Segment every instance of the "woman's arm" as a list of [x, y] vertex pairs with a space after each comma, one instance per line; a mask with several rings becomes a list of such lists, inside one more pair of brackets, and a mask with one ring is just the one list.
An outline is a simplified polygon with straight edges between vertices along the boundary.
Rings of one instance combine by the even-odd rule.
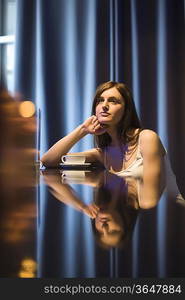
[[150, 130], [143, 130], [140, 134], [140, 147], [141, 153], [143, 157], [143, 182], [142, 186], [140, 190], [140, 207], [145, 209], [153, 207], [157, 204], [161, 196], [164, 186], [164, 160], [165, 150], [162, 144], [158, 135], [154, 131]]
[[95, 218], [99, 209], [94, 203], [89, 203], [91, 204], [87, 205], [80, 199], [75, 191], [70, 185], [61, 183], [61, 179], [60, 174], [51, 174], [43, 173], [44, 180], [46, 184], [50, 187], [50, 191], [53, 196], [57, 199], [63, 203], [72, 207], [77, 210], [82, 212], [87, 215], [91, 218]]
[[[101, 125], [98, 120], [96, 116], [91, 116], [81, 125], [80, 125], [74, 130], [69, 134], [61, 139], [56, 143], [42, 156], [41, 161], [42, 162], [44, 166], [49, 167], [56, 166], [60, 163], [61, 156], [66, 155], [70, 150], [77, 142], [88, 134], [101, 134], [105, 132], [106, 130], [105, 128], [101, 128]], [[98, 153], [97, 149], [92, 149], [87, 151], [79, 153], [69, 153], [75, 155], [82, 154], [86, 156], [86, 162], [93, 162], [99, 160]]]

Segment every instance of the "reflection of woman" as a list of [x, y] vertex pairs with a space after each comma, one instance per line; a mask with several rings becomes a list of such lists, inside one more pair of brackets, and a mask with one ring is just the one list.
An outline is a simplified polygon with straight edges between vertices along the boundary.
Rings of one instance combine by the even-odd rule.
[[71, 148], [82, 138], [88, 134], [94, 134], [97, 146], [98, 147], [82, 152], [86, 157], [86, 162], [99, 162], [104, 165], [107, 170], [120, 176], [130, 176], [141, 177], [148, 187], [145, 191], [145, 199], [149, 198], [153, 189], [154, 202], [159, 195], [155, 193], [163, 183], [164, 177], [165, 164], [169, 162], [166, 159], [166, 152], [161, 142], [159, 137], [154, 131], [146, 129], [142, 129], [136, 111], [131, 93], [126, 84], [110, 81], [100, 85], [97, 89], [95, 95], [92, 110], [93, 115], [87, 119], [84, 123], [80, 125], [72, 132], [60, 140], [49, 149], [43, 156], [41, 160], [45, 166], [58, 166], [62, 155], [68, 154]]
[[[98, 244], [105, 248], [114, 247], [121, 247], [125, 245], [131, 237], [136, 220], [139, 209], [150, 209], [157, 205], [159, 199], [154, 203], [148, 199], [147, 204], [142, 197], [143, 193], [139, 194], [145, 187], [140, 181], [131, 177], [123, 179], [109, 172], [103, 171], [98, 171], [86, 172], [84, 178], [80, 177], [80, 184], [94, 186], [94, 198], [92, 202], [88, 204], [85, 204], [70, 185], [71, 176], [66, 174], [66, 181], [70, 184], [63, 183], [63, 178], [58, 170], [50, 171], [49, 171], [46, 170], [42, 172], [44, 180], [50, 188], [51, 193], [60, 201], [83, 213], [91, 218], [93, 231]], [[74, 178], [73, 176], [71, 183], [74, 183]], [[153, 199], [152, 194], [150, 199]], [[78, 175], [76, 173], [76, 180]]]
[[102, 187], [98, 189], [95, 195], [94, 201], [99, 210], [95, 219], [92, 219], [92, 226], [95, 236], [97, 242], [101, 247], [105, 248], [116, 247], [120, 248], [124, 247], [131, 237], [135, 224], [138, 213], [139, 205], [138, 200], [138, 196], [136, 186], [133, 181], [131, 185], [116, 176], [116, 177], [111, 179], [111, 187], [109, 184]]
[[[108, 172], [91, 172], [87, 173], [87, 180], [84, 176], [84, 182], [80, 183], [91, 185], [95, 188], [94, 198], [93, 203], [85, 204], [71, 187], [69, 184], [63, 184], [61, 181], [61, 177], [59, 172], [51, 172], [44, 171], [43, 174], [45, 182], [50, 188], [51, 193], [61, 202], [71, 206], [85, 214], [92, 219], [92, 226], [97, 242], [105, 248], [123, 246], [127, 241], [131, 235], [136, 219], [139, 207], [137, 186], [136, 188], [135, 180], [130, 180], [127, 182], [120, 177], [117, 176]], [[95, 176], [96, 178], [96, 188], [95, 185]]]
[[[46, 170], [41, 173], [43, 175], [45, 183], [50, 187], [50, 191], [53, 195], [56, 198], [63, 203], [67, 205], [71, 206], [75, 209], [85, 214], [89, 217], [91, 218], [95, 218], [99, 209], [98, 208], [94, 203], [86, 204], [83, 202], [73, 188], [68, 184], [62, 182], [67, 182], [62, 177], [60, 173], [60, 172], [55, 171], [57, 170], [51, 171]], [[94, 187], [97, 186], [97, 187], [101, 185], [102, 183], [102, 171], [98, 172], [94, 171], [95, 172], [90, 172], [85, 176], [83, 181], [81, 177], [80, 183], [86, 185], [86, 184]], [[74, 183], [73, 181], [72, 179], [72, 183]], [[70, 180], [67, 181], [70, 182]]]

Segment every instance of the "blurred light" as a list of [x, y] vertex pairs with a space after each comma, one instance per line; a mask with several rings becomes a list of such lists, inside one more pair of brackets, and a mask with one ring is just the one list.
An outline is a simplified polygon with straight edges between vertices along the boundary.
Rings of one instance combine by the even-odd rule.
[[21, 265], [21, 269], [18, 275], [21, 278], [31, 278], [35, 277], [36, 267], [37, 269], [37, 263], [31, 258], [26, 258], [22, 260]]
[[21, 116], [26, 118], [31, 117], [34, 115], [35, 111], [35, 106], [33, 102], [29, 101], [25, 101], [21, 103], [19, 107], [19, 112]]

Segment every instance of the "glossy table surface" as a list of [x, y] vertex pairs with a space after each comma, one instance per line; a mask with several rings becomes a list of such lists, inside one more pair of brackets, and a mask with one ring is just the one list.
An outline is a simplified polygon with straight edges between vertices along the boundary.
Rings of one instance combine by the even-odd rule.
[[178, 198], [164, 186], [158, 192], [158, 198], [152, 195], [146, 199], [142, 198], [146, 188], [140, 181], [133, 178], [122, 178], [103, 170], [67, 170], [57, 169], [41, 170], [37, 169], [19, 174], [12, 179], [9, 173], [6, 179], [6, 172], [3, 177], [1, 193], [0, 262], [0, 277], [73, 278], [105, 277], [110, 278], [126, 277], [130, 278], [153, 277], [159, 278], [170, 277], [185, 277], [185, 201]]

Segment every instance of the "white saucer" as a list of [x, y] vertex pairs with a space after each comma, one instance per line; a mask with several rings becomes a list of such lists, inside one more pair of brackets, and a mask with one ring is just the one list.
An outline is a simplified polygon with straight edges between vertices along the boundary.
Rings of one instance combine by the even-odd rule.
[[61, 166], [88, 166], [92, 164], [90, 163], [82, 163], [84, 164], [78, 163], [74, 163], [76, 164], [72, 163], [74, 164], [64, 163], [60, 163]]

